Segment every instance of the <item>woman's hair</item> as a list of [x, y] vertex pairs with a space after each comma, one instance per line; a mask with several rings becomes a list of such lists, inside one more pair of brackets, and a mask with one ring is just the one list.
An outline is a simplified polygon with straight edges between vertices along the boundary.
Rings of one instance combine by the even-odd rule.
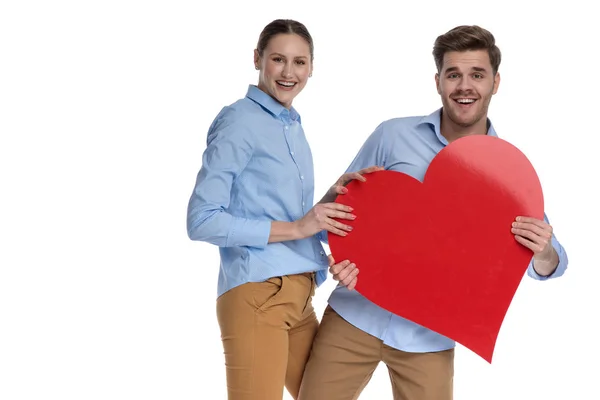
[[297, 21], [289, 19], [277, 19], [265, 26], [259, 37], [257, 48], [259, 56], [262, 57], [265, 49], [268, 45], [270, 40], [275, 36], [279, 34], [296, 34], [300, 36], [308, 43], [310, 51], [311, 61], [314, 57], [314, 50], [313, 39], [305, 26], [301, 23]]

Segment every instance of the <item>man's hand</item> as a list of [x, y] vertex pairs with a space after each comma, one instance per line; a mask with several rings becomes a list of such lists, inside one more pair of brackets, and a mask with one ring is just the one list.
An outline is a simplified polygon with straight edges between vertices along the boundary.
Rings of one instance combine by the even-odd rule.
[[534, 268], [539, 275], [548, 276], [552, 274], [558, 265], [559, 260], [558, 255], [552, 245], [552, 236], [553, 230], [552, 226], [544, 221], [535, 218], [519, 216], [512, 225], [512, 232], [519, 243], [533, 251], [534, 264]]
[[349, 290], [353, 290], [357, 282], [357, 276], [359, 271], [355, 264], [350, 262], [349, 260], [345, 260], [341, 262], [336, 264], [334, 259], [332, 255], [328, 255], [330, 269], [329, 270], [332, 275], [334, 280], [338, 281]]

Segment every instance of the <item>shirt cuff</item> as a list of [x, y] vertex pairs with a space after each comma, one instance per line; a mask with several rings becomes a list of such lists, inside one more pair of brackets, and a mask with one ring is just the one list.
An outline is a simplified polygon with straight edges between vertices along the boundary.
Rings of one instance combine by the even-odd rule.
[[534, 260], [532, 259], [529, 266], [528, 271], [528, 275], [532, 278], [536, 280], [543, 281], [554, 278], [560, 277], [565, 273], [567, 265], [566, 255], [558, 253], [559, 262], [555, 270], [551, 274], [547, 276], [543, 276], [537, 273], [533, 266]]
[[234, 217], [231, 226], [227, 240], [227, 247], [243, 246], [252, 247], [263, 248], [267, 246], [271, 228], [271, 221], [255, 220]]

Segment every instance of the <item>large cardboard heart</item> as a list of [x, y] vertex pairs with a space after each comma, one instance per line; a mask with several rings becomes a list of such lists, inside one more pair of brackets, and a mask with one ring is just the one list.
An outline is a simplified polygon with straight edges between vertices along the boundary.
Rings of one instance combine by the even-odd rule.
[[491, 363], [497, 337], [508, 308], [532, 258], [532, 252], [517, 242], [510, 227], [518, 215], [542, 219], [544, 211], [542, 188], [535, 170], [524, 154], [510, 143], [496, 137], [477, 135], [462, 138], [451, 143], [436, 155], [426, 173], [423, 183], [403, 173], [388, 170], [368, 174], [366, 182], [353, 181], [347, 185], [348, 193], [337, 197], [336, 201], [353, 207], [356, 220], [348, 224], [354, 227], [347, 237], [329, 234], [329, 246], [336, 261], [350, 259], [360, 270], [356, 290], [382, 308], [437, 332], [456, 341]]

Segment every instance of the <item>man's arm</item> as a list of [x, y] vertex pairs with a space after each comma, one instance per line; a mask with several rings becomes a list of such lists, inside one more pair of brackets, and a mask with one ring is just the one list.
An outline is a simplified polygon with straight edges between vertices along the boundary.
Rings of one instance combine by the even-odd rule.
[[517, 241], [533, 251], [533, 256], [528, 268], [527, 272], [530, 277], [537, 280], [545, 280], [562, 276], [565, 272], [568, 266], [568, 257], [564, 248], [554, 234], [553, 228], [550, 224], [548, 217], [544, 213], [544, 220], [539, 220], [534, 218], [524, 217], [518, 217], [513, 224], [512, 231]]
[[[384, 133], [385, 123], [381, 123], [367, 139], [342, 177], [333, 185], [319, 202], [320, 203], [334, 202], [338, 194], [346, 194], [345, 185], [353, 179], [365, 180], [366, 179], [363, 175], [379, 170], [385, 169], [385, 163], [386, 159], [384, 150], [387, 148], [383, 142], [385, 138]], [[327, 231], [321, 231], [315, 236], [323, 243], [328, 244], [328, 236]]]

